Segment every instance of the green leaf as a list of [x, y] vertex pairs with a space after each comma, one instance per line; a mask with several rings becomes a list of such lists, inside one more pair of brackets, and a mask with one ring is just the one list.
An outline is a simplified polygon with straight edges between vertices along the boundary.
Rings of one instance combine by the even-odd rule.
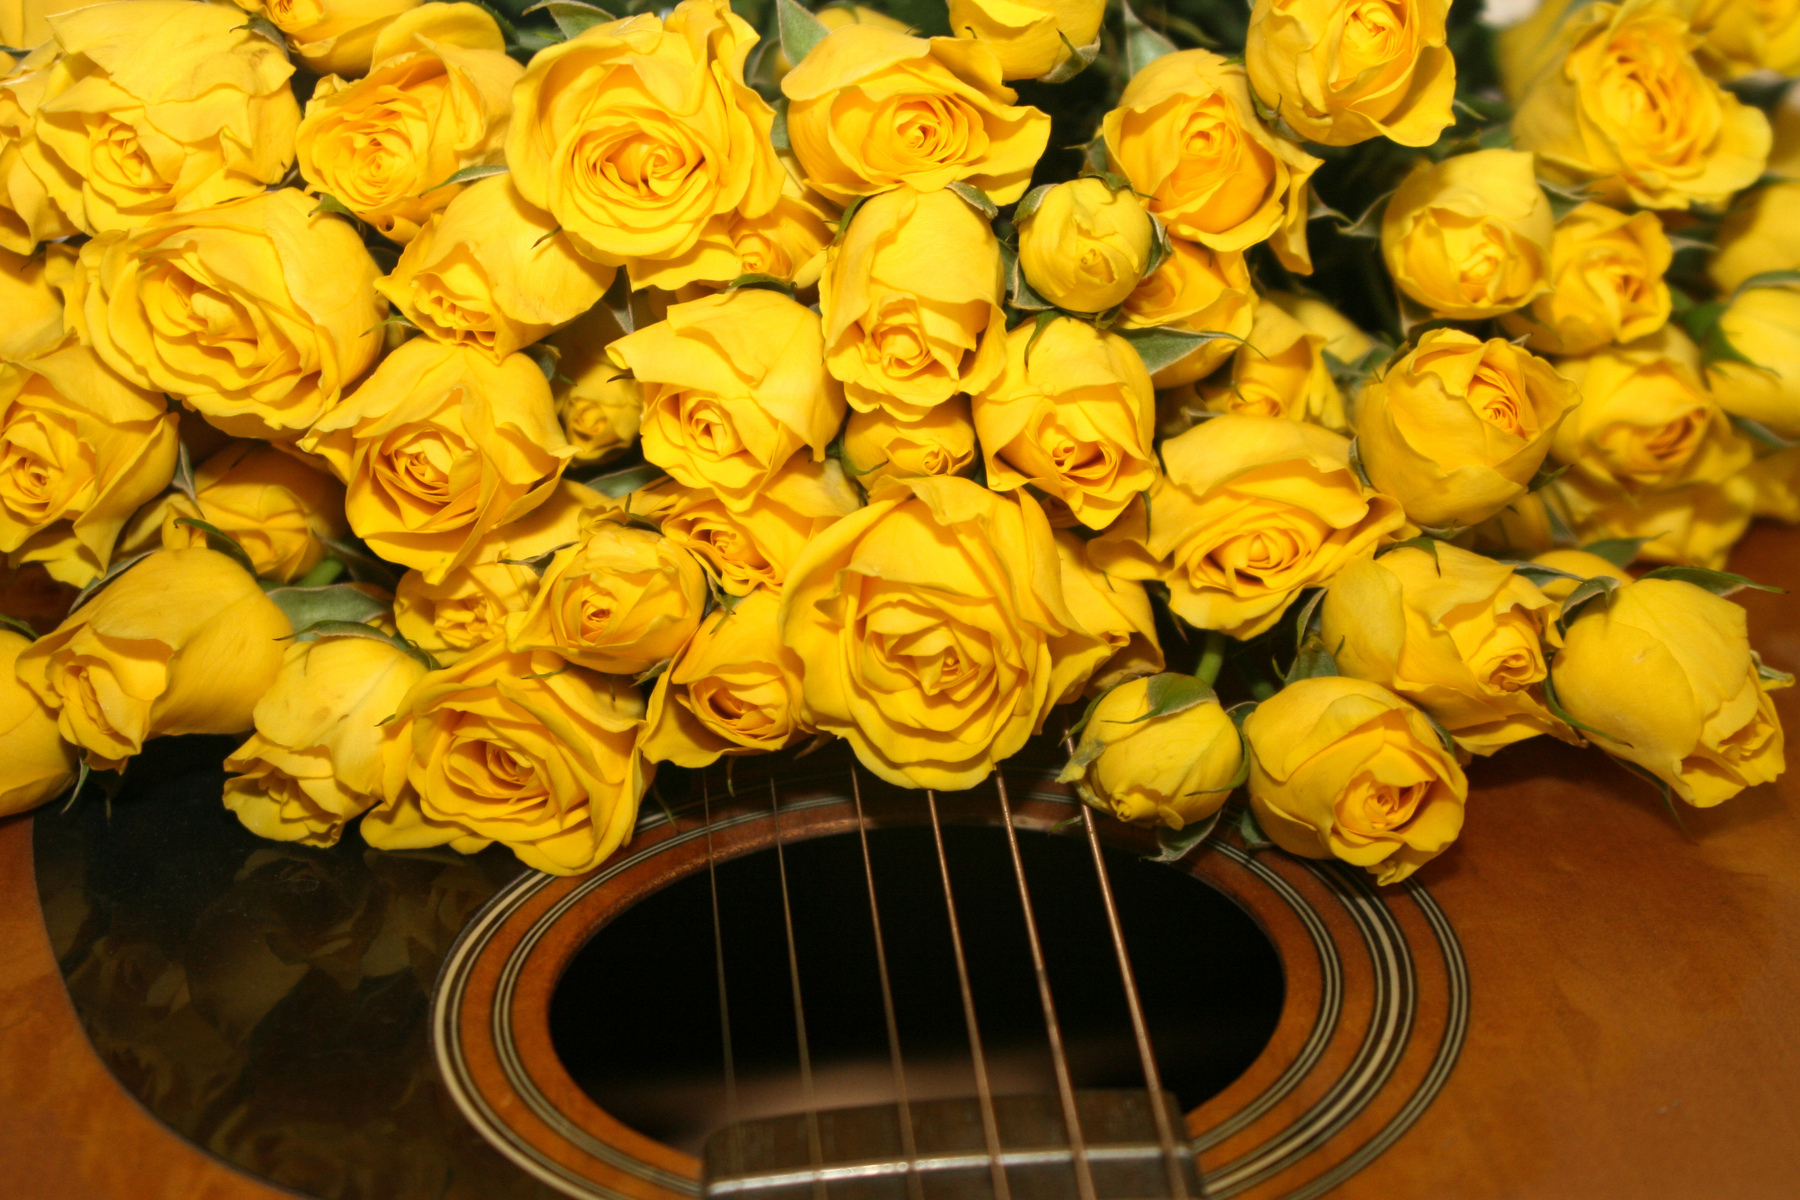
[[849, 203], [842, 211], [838, 219], [836, 231], [833, 240], [833, 244], [842, 240], [846, 233], [854, 216], [867, 201], [870, 197], [864, 196], [858, 196]]
[[990, 221], [998, 216], [998, 208], [986, 194], [972, 185], [962, 181], [953, 181], [947, 185], [948, 189], [956, 194], [980, 214]]
[[520, 15], [525, 16], [538, 11], [547, 11], [565, 39], [572, 39], [589, 29], [619, 19], [602, 8], [576, 0], [541, 0], [541, 2], [524, 9]]
[[620, 498], [649, 484], [666, 475], [662, 468], [650, 463], [646, 463], [600, 475], [584, 481], [585, 485], [611, 498]]
[[1551, 484], [1569, 470], [1572, 464], [1565, 464], [1552, 468], [1547, 463], [1540, 466], [1528, 483], [1527, 492], [1535, 492]]
[[79, 763], [77, 779], [60, 811], [64, 813], [69, 812], [84, 789], [92, 773], [92, 769], [84, 757]]
[[1168, 864], [1179, 862], [1209, 838], [1218, 829], [1223, 813], [1222, 809], [1199, 821], [1189, 823], [1180, 830], [1174, 830], [1160, 825], [1155, 832], [1159, 848], [1158, 853], [1144, 856], [1147, 861]]
[[352, 539], [340, 539], [322, 538], [322, 542], [334, 555], [345, 564], [352, 579], [358, 582], [373, 583], [391, 592], [397, 584], [401, 573], [400, 569], [373, 554], [359, 541]]
[[1684, 833], [1688, 832], [1685, 822], [1678, 807], [1675, 802], [1672, 790], [1667, 782], [1636, 763], [1614, 756], [1609, 756], [1619, 766], [1649, 783], [1658, 791], [1669, 813]]
[[275, 44], [291, 59], [285, 35], [267, 16], [260, 14], [249, 16], [245, 24], [233, 28], [233, 32], [247, 30]]
[[19, 619], [0, 613], [0, 626], [9, 628], [22, 635], [31, 641], [35, 641], [39, 635], [33, 626]]
[[1560, 632], [1566, 635], [1569, 626], [1580, 614], [1580, 610], [1597, 598], [1610, 596], [1621, 584], [1617, 578], [1602, 575], [1591, 578], [1576, 587], [1564, 601], [1556, 621], [1556, 626]]
[[95, 580], [80, 590], [71, 603], [70, 612], [74, 611], [100, 590], [115, 580], [126, 571], [157, 551], [150, 550], [121, 559], [114, 560], [106, 571]]
[[1246, 804], [1239, 810], [1237, 829], [1246, 849], [1254, 852], [1272, 848], [1275, 844], [1263, 831], [1250, 806]]
[[1441, 563], [1438, 557], [1438, 547], [1440, 539], [1429, 536], [1421, 536], [1388, 544], [1378, 549], [1375, 556], [1380, 557], [1392, 552], [1405, 548], [1417, 549], [1427, 553], [1432, 557], [1436, 571], [1441, 576]]
[[772, 106], [774, 111], [770, 134], [771, 145], [778, 150], [791, 150], [791, 141], [788, 128], [788, 117], [789, 101], [783, 96], [777, 99]]
[[1585, 552], [1595, 555], [1622, 569], [1634, 562], [1644, 544], [1655, 539], [1649, 538], [1614, 538], [1597, 540], [1580, 548]]
[[1542, 685], [1542, 690], [1546, 707], [1554, 717], [1572, 728], [1629, 748], [1630, 744], [1577, 720], [1564, 709], [1555, 690], [1552, 673], [1546, 675]]
[[1320, 352], [1334, 381], [1347, 397], [1352, 397], [1393, 355], [1394, 347], [1378, 341], [1360, 356], [1347, 362], [1327, 351]]
[[1146, 713], [1121, 724], [1133, 724], [1176, 714], [1209, 701], [1216, 701], [1217, 697], [1212, 687], [1194, 676], [1167, 672], [1150, 677], [1146, 689]]
[[1017, 202], [1012, 219], [1015, 225], [1020, 225], [1034, 214], [1044, 198], [1057, 185], [1046, 183], [1031, 189]]
[[1549, 200], [1553, 218], [1559, 221], [1576, 208], [1594, 198], [1594, 192], [1585, 185], [1566, 186], [1540, 179], [1536, 181]]
[[179, 526], [187, 526], [201, 531], [205, 536], [208, 548], [229, 557], [255, 579], [258, 575], [247, 553], [235, 539], [210, 523], [189, 517], [178, 517], [174, 523]]
[[673, 658], [667, 658], [660, 661], [634, 678], [632, 682], [634, 686], [641, 687], [654, 682], [665, 673], [673, 662]]
[[1348, 464], [1354, 474], [1364, 488], [1374, 491], [1361, 457], [1359, 440], [1357, 436], [1352, 436], [1347, 453]]
[[1357, 220], [1347, 224], [1340, 222], [1337, 227], [1338, 234], [1345, 237], [1378, 240], [1381, 236], [1381, 226], [1386, 205], [1395, 190], [1389, 190], [1376, 197], [1368, 206]]
[[1800, 285], [1800, 270], [1772, 270], [1753, 275], [1742, 282], [1733, 292], [1733, 299], [1750, 290]]
[[780, 292], [792, 299], [795, 291], [794, 285], [789, 281], [776, 276], [760, 273], [746, 273], [736, 277], [727, 284], [727, 291], [742, 288], [758, 288]]
[[1049, 72], [1038, 78], [1040, 82], [1048, 84], [1064, 83], [1078, 75], [1093, 63], [1102, 47], [1103, 39], [1099, 34], [1087, 46], [1077, 47], [1059, 29], [1058, 34], [1070, 55]]
[[1753, 650], [1751, 656], [1764, 691], [1769, 691], [1792, 686], [1796, 680], [1794, 674], [1777, 669], [1764, 663], [1759, 653]]
[[293, 629], [302, 630], [324, 622], [364, 623], [390, 611], [389, 604], [350, 584], [335, 584], [321, 587], [280, 587], [269, 590], [266, 594], [286, 615]]
[[1176, 52], [1177, 48], [1169, 38], [1143, 23], [1127, 0], [1121, 0], [1121, 5], [1125, 35], [1125, 60], [1127, 77], [1135, 76], [1151, 62], [1163, 56]]
[[361, 223], [361, 218], [340, 201], [328, 193], [317, 193], [317, 204], [307, 215], [311, 216], [324, 213], [342, 216], [356, 223]]
[[1053, 309], [1037, 312], [1034, 319], [1035, 327], [1026, 344], [1022, 356], [1025, 366], [1029, 366], [1031, 352], [1050, 324], [1063, 315]]
[[1044, 299], [1031, 286], [1024, 273], [1015, 249], [1003, 242], [1000, 246], [1008, 296], [1007, 304], [1022, 312], [1041, 312], [1055, 308], [1050, 301]]
[[435, 660], [417, 646], [403, 638], [389, 635], [373, 626], [353, 621], [322, 620], [290, 635], [292, 640], [303, 642], [334, 637], [345, 637], [384, 642], [401, 650], [431, 670], [441, 669]]
[[1760, 444], [1778, 449], [1790, 449], [1800, 445], [1800, 439], [1789, 439], [1775, 432], [1762, 423], [1734, 414], [1729, 418], [1732, 425], [1740, 434]]
[[425, 189], [422, 195], [453, 185], [470, 183], [493, 176], [509, 173], [509, 168], [503, 163], [467, 167], [454, 173], [439, 183]]
[[499, 559], [502, 564], [526, 567], [541, 577], [546, 571], [557, 554], [576, 543], [570, 542], [549, 549], [530, 557], [522, 559]]
[[555, 383], [557, 376], [561, 353], [557, 347], [546, 342], [539, 342], [523, 348], [523, 352], [535, 363], [547, 382]]
[[1721, 597], [1728, 596], [1744, 588], [1785, 595], [1785, 589], [1757, 583], [1743, 576], [1729, 572], [1691, 566], [1662, 566], [1647, 572], [1639, 578], [1646, 579], [1678, 580], [1695, 585]]
[[529, 674], [521, 678], [528, 680], [536, 680], [554, 677], [566, 673], [573, 668], [573, 663], [565, 661], [561, 667], [548, 671]]
[[1572, 572], [1523, 560], [1495, 559], [1500, 563], [1511, 568], [1515, 574], [1540, 587], [1559, 579], [1573, 580], [1578, 583], [1585, 582], [1586, 577]]
[[1456, 752], [1456, 743], [1454, 737], [1435, 715], [1421, 706], [1416, 709], [1427, 721], [1438, 738], [1445, 752], [1454, 756]]
[[1210, 342], [1222, 339], [1244, 344], [1244, 339], [1228, 333], [1215, 331], [1194, 331], [1162, 327], [1116, 331], [1137, 350], [1148, 372], [1153, 375], [1159, 371], [1185, 358]]
[[779, 36], [782, 49], [789, 63], [796, 67], [831, 31], [812, 13], [793, 0], [776, 0]]

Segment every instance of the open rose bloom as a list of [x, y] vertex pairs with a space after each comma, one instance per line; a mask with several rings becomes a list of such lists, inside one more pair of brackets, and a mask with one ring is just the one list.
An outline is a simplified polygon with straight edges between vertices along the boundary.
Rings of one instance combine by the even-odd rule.
[[407, 0], [121, 0], [0, 2], [0, 367], [0, 665], [0, 815], [52, 799], [89, 772], [123, 770], [161, 735], [232, 734], [224, 805], [258, 836], [326, 848], [352, 835], [395, 854], [508, 848], [541, 872], [588, 873], [632, 840], [642, 804], [773, 754], [776, 770], [831, 743], [888, 786], [924, 792], [982, 787], [1030, 742], [1070, 754], [1059, 785], [1102, 814], [1193, 845], [1216, 827], [1400, 882], [1452, 849], [1489, 754], [1537, 755], [1552, 739], [1624, 762], [1681, 803], [1710, 807], [1781, 773], [1788, 642], [1752, 647], [1731, 550], [1755, 519], [1800, 519], [1800, 121], [1772, 80], [1800, 71], [1795, 5], [1724, 0], [1553, 0], [1502, 34], [1446, 0], [1184, 0], [1138, 9], [1090, 0], [951, 0], [933, 28], [917, 6], [691, 1], [623, 10]]

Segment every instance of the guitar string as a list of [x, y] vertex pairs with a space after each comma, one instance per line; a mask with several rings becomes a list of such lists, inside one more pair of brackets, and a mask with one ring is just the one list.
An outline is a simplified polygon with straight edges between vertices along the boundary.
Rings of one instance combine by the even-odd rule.
[[1185, 1173], [1164, 1098], [1162, 1081], [1151, 1043], [1148, 1028], [1122, 928], [1092, 809], [1083, 802], [1081, 812], [1099, 883], [1136, 1041], [1157, 1134], [1162, 1147], [1172, 1200], [1188, 1200]]
[[984, 1138], [995, 1200], [1010, 1200], [1010, 1190], [1001, 1154], [998, 1127], [990, 1084], [954, 898], [935, 793], [929, 788], [925, 792], [943, 886], [952, 944], [960, 988]]
[[706, 774], [702, 772], [701, 777], [707, 866], [711, 891], [711, 903], [724, 1067], [726, 1119], [732, 1150], [732, 1174], [741, 1176], [744, 1168], [743, 1160], [742, 1131], [737, 1121], [737, 1101], [736, 1076], [723, 947], [723, 942], [708, 782]]
[[907, 1165], [907, 1184], [910, 1200], [923, 1200], [923, 1190], [917, 1167], [918, 1155], [886, 953], [868, 838], [868, 829], [861, 798], [859, 776], [853, 762], [849, 770], [868, 893], [872, 927], [900, 1125], [902, 1149]]
[[995, 776], [1002, 818], [1020, 898], [1032, 960], [1068, 1138], [1072, 1164], [1080, 1200], [1095, 1200], [1095, 1193], [1065, 1048], [1038, 931], [1003, 774], [997, 770]]
[[772, 774], [769, 783], [774, 829], [774, 838], [780, 883], [801, 1079], [809, 1158], [814, 1171], [812, 1185], [814, 1200], [827, 1200], [823, 1171], [823, 1153], [808, 1042], [787, 872], [781, 832], [779, 796]]

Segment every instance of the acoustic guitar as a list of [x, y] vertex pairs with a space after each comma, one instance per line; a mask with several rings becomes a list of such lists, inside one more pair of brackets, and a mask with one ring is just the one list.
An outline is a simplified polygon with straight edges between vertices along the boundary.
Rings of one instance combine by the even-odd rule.
[[[1231, 829], [1171, 864], [1146, 833], [1086, 816], [1052, 779], [1061, 748], [1046, 739], [975, 791], [931, 797], [877, 785], [838, 750], [671, 779], [623, 852], [587, 878], [522, 874], [505, 853], [380, 855], [350, 839], [329, 851], [257, 842], [218, 806], [219, 741], [158, 742], [119, 797], [0, 823], [0, 1195], [27, 1199], [532, 1197], [936, 1200], [937, 1196], [1138, 1196], [1786, 1200], [1800, 1185], [1800, 786], [1787, 779], [1674, 821], [1653, 791], [1597, 754], [1538, 739], [1477, 766], [1462, 841], [1403, 886], [1376, 890], [1362, 874], [1250, 847]], [[1754, 641], [1773, 666], [1800, 670], [1800, 600], [1744, 593]], [[1740, 545], [1732, 568], [1767, 583], [1800, 590], [1800, 533], [1759, 527]], [[1800, 707], [1785, 691], [1776, 700], [1791, 729]]]

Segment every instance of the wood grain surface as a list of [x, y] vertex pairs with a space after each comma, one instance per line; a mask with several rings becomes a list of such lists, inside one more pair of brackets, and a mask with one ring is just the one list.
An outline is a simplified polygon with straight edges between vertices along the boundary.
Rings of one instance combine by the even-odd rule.
[[[1468, 1041], [1444, 1091], [1395, 1147], [1332, 1194], [1345, 1200], [1787, 1200], [1800, 1195], [1800, 771], [1709, 811], [1685, 809], [1686, 832], [1677, 827], [1650, 788], [1599, 756], [1540, 738], [1477, 766], [1462, 844], [1420, 873], [1462, 938], [1472, 980], [1473, 1006]], [[183, 1142], [148, 1115], [109, 1075], [86, 1041], [60, 981], [33, 887], [29, 818], [0, 821], [0, 1194], [20, 1200], [272, 1200], [289, 1194], [257, 1183]], [[1772, 666], [1800, 671], [1800, 596], [1743, 594], [1755, 643]], [[1800, 593], [1800, 532], [1758, 528], [1740, 546], [1733, 568]], [[1800, 731], [1800, 688], [1776, 694], [1785, 726]]]

